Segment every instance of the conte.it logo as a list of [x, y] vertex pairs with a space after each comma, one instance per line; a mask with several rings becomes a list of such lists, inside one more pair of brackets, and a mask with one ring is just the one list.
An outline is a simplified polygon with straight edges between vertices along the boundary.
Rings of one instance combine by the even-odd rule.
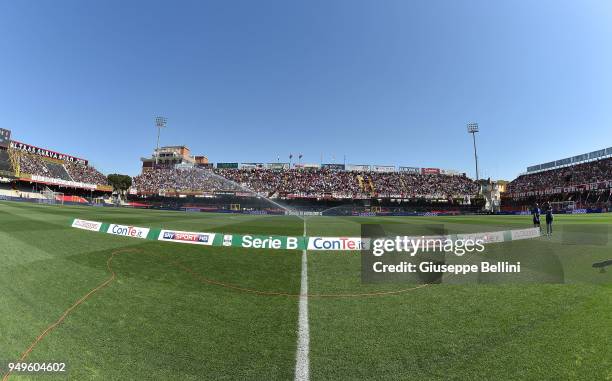
[[111, 234], [124, 236], [134, 238], [146, 239], [150, 229], [146, 228], [137, 227], [131, 226], [125, 226], [121, 225], [111, 224], [108, 229], [107, 233]]
[[311, 250], [342, 251], [360, 250], [362, 249], [362, 243], [361, 238], [357, 237], [310, 237], [308, 244], [308, 249]]

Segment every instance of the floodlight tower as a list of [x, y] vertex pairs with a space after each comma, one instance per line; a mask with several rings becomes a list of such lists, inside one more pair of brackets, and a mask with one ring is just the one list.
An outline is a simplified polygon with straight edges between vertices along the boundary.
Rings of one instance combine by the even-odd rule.
[[158, 130], [157, 137], [157, 143], [155, 159], [155, 164], [158, 165], [159, 149], [160, 133], [161, 129], [166, 127], [167, 122], [167, 118], [161, 116], [157, 116], [155, 119], [155, 124]]
[[474, 156], [475, 159], [476, 177], [477, 182], [479, 179], [478, 160], [476, 142], [475, 135], [478, 131], [479, 133], [479, 128], [478, 123], [472, 122], [467, 124], [467, 131], [472, 134], [473, 138]]

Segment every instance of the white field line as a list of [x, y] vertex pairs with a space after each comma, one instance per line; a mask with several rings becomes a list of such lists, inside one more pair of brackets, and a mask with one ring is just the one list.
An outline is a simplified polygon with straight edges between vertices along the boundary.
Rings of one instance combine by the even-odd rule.
[[[307, 266], [308, 264], [307, 251], [305, 248], [302, 253], [301, 274], [301, 284], [299, 304], [298, 329], [297, 349], [296, 354], [295, 381], [309, 381], [309, 341], [310, 343], [309, 332], [308, 305], [308, 271]], [[306, 223], [304, 219], [304, 236], [306, 236]]]

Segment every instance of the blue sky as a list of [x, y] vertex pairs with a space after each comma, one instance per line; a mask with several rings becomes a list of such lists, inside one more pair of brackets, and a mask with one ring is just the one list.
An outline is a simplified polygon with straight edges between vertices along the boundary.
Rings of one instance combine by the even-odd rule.
[[608, 1], [376, 1], [372, 0], [276, 1], [32, 1], [0, 1], [0, 127], [11, 129], [16, 140], [90, 159], [102, 172], [139, 173], [140, 157], [150, 154], [155, 145], [154, 115], [165, 115], [169, 125], [162, 135], [162, 145], [185, 144], [214, 162], [272, 162], [302, 152], [305, 162], [342, 161], [358, 164], [388, 164], [459, 169], [473, 175], [472, 145], [464, 124], [477, 120], [482, 130], [478, 136], [481, 175], [510, 180], [530, 165], [612, 146], [612, 3]]

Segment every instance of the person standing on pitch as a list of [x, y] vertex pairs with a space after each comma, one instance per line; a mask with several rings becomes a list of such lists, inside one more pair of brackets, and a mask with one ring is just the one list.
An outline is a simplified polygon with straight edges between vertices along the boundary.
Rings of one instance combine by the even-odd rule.
[[554, 217], [553, 216], [553, 212], [550, 203], [547, 203], [546, 212], [546, 233], [548, 237], [552, 237], [552, 226]]
[[540, 228], [540, 217], [541, 211], [537, 202], [532, 210], [533, 221], [534, 227], [536, 227]]

